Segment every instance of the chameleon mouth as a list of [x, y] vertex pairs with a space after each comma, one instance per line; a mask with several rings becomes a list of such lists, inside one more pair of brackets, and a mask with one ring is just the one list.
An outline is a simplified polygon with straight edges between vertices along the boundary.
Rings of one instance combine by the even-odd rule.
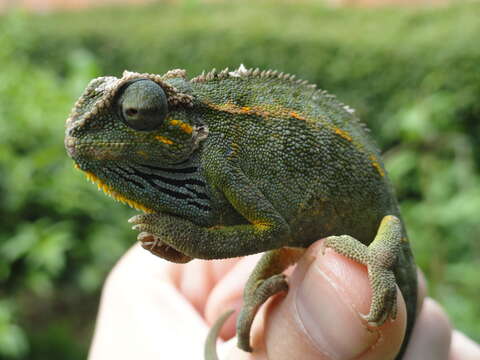
[[[142, 247], [148, 250], [154, 254], [172, 262], [179, 263], [186, 263], [193, 259], [193, 258], [184, 254], [163, 242], [153, 235], [146, 233], [140, 233], [137, 239], [142, 243]], [[99, 190], [101, 190], [108, 195], [118, 201], [126, 204], [135, 209], [148, 213], [154, 213], [154, 211], [135, 201], [127, 198], [117, 192], [110, 186], [106, 184], [92, 172], [82, 169], [79, 164], [75, 163], [74, 167], [84, 173], [88, 180], [97, 185]]]
[[89, 158], [95, 160], [115, 160], [120, 159], [124, 150], [133, 144], [128, 142], [88, 141], [89, 142], [81, 141], [77, 138], [66, 135], [64, 141], [64, 143], [68, 156], [75, 160], [85, 158]]
[[104, 182], [94, 174], [92, 172], [82, 169], [79, 164], [75, 163], [74, 166], [76, 169], [81, 170], [89, 181], [97, 185], [98, 189], [103, 191], [106, 194], [111, 197], [115, 200], [125, 204], [137, 210], [142, 211], [146, 213], [154, 213], [154, 210], [150, 209], [143, 205], [135, 201], [130, 199], [119, 193], [115, 190], [109, 185]]

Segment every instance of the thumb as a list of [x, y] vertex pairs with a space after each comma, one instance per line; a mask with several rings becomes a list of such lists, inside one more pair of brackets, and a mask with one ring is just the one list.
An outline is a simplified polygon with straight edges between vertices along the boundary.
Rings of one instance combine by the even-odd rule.
[[285, 298], [278, 297], [267, 306], [263, 326], [263, 340], [259, 350], [265, 352], [266, 358], [279, 360], [299, 358], [306, 359], [355, 359], [359, 360], [394, 359], [401, 345], [405, 330], [406, 314], [404, 301], [398, 289], [398, 312], [396, 321], [388, 321], [379, 328], [367, 328], [365, 321], [361, 318], [361, 314], [368, 314], [371, 300], [371, 291], [366, 267], [358, 264], [328, 249], [322, 255], [321, 240], [311, 247], [299, 263], [290, 279], [290, 290]]

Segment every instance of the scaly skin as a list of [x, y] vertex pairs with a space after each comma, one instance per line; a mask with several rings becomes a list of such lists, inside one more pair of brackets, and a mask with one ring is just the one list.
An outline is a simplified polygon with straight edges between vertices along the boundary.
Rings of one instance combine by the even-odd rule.
[[[250, 327], [258, 307], [273, 294], [287, 290], [288, 286], [282, 271], [297, 260], [305, 248], [320, 238], [327, 238], [324, 245], [367, 266], [373, 294], [370, 312], [365, 317], [366, 325], [377, 326], [396, 316], [396, 283], [400, 288], [407, 304], [407, 333], [398, 360], [402, 356], [415, 320], [417, 283], [415, 266], [394, 193], [375, 144], [352, 110], [339, 102], [332, 96], [290, 76], [271, 71], [247, 70], [242, 66], [234, 71], [212, 72], [187, 81], [183, 70], [173, 70], [162, 76], [125, 72], [122, 78], [104, 77], [93, 79], [76, 104], [67, 122], [65, 145], [76, 166], [109, 195], [144, 212], [130, 220], [138, 231], [142, 246], [156, 255], [171, 261], [183, 263], [195, 258], [216, 259], [266, 252], [249, 279], [244, 292], [245, 303], [237, 323], [239, 347], [251, 352], [249, 340]], [[215, 326], [206, 350], [207, 359], [216, 359], [213, 339], [222, 322]]]

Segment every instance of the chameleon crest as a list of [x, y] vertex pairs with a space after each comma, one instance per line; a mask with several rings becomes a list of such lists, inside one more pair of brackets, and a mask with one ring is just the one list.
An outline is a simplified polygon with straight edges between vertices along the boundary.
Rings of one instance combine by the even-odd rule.
[[[320, 238], [326, 238], [325, 245], [367, 266], [373, 293], [371, 308], [364, 321], [377, 327], [396, 315], [396, 283], [400, 288], [407, 304], [407, 340], [414, 323], [417, 291], [415, 266], [393, 189], [383, 165], [379, 151], [364, 125], [356, 117], [354, 111], [331, 95], [291, 75], [269, 70], [247, 69], [242, 66], [235, 70], [213, 71], [188, 80], [184, 70], [175, 70], [159, 75], [125, 72], [121, 78], [107, 76], [92, 80], [74, 107], [66, 125], [65, 147], [76, 166], [110, 196], [144, 212], [131, 219], [143, 247], [160, 257], [176, 262], [187, 262], [193, 258], [210, 259], [233, 257], [266, 252], [246, 284], [243, 307], [237, 322], [239, 348], [250, 352], [249, 331], [257, 309], [269, 296], [288, 289], [282, 270], [298, 260], [304, 249]], [[207, 348], [207, 359], [217, 358], [211, 342], [222, 323], [214, 327]], [[406, 347], [406, 339], [397, 360]]]

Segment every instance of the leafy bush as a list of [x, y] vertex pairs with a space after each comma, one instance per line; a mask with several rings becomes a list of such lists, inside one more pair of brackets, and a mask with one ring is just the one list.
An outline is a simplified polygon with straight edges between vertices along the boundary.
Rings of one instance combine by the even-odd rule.
[[368, 123], [384, 149], [388, 169], [397, 189], [418, 262], [429, 280], [431, 294], [446, 307], [456, 326], [480, 342], [479, 308], [480, 290], [476, 268], [480, 265], [479, 224], [480, 202], [480, 62], [478, 2], [441, 9], [418, 10], [381, 9], [373, 10], [331, 9], [308, 3], [298, 4], [260, 2], [255, 8], [236, 1], [199, 6], [194, 1], [178, 5], [166, 4], [136, 8], [95, 9], [77, 13], [62, 13], [40, 16], [12, 13], [0, 19], [0, 238], [0, 358], [59, 359], [82, 359], [91, 335], [99, 291], [104, 277], [115, 261], [132, 243], [135, 236], [125, 221], [133, 212], [96, 192], [72, 166], [63, 149], [63, 122], [75, 100], [92, 77], [107, 74], [119, 75], [124, 69], [161, 73], [174, 67], [186, 68], [192, 76], [211, 68], [235, 67], [242, 63], [252, 67], [271, 68], [293, 73], [318, 84], [357, 109], [362, 119]]

